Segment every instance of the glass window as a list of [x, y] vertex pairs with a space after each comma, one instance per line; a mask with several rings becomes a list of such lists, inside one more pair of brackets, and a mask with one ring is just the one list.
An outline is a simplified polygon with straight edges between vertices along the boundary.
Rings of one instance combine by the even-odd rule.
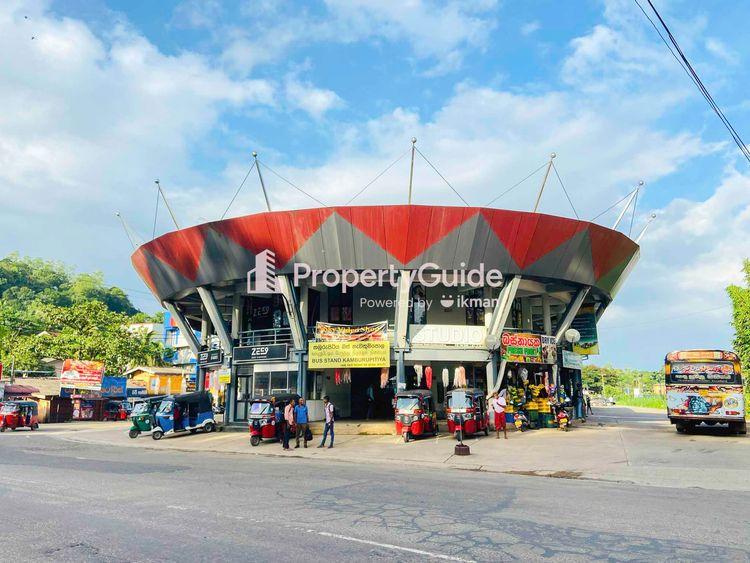
[[275, 393], [281, 391], [286, 391], [288, 388], [288, 372], [284, 371], [285, 372], [271, 372], [271, 393]]
[[250, 414], [258, 415], [262, 414], [266, 414], [271, 412], [271, 404], [266, 402], [256, 402], [251, 404]]
[[260, 372], [255, 374], [254, 381], [254, 388], [253, 392], [254, 396], [260, 396], [267, 395], [269, 392], [270, 374], [267, 372]]
[[472, 397], [461, 391], [457, 392], [454, 391], [450, 397], [449, 406], [452, 409], [464, 409], [473, 406]]
[[416, 409], [420, 408], [420, 403], [418, 397], [398, 397], [396, 407], [399, 412], [412, 412]]

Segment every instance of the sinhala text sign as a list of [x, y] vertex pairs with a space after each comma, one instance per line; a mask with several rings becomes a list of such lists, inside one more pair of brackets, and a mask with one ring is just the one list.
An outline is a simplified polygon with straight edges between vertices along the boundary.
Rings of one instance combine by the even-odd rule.
[[102, 386], [102, 380], [104, 373], [104, 363], [96, 361], [65, 359], [63, 364], [60, 377], [60, 384], [61, 388], [70, 388], [82, 390], [100, 391]]
[[542, 363], [541, 348], [541, 341], [540, 336], [530, 333], [519, 333], [503, 332], [501, 338], [501, 348], [502, 358], [508, 362], [519, 363]]
[[388, 367], [390, 363], [390, 342], [384, 341], [372, 340], [368, 341], [335, 341], [309, 342], [308, 369], [363, 368], [371, 368]]

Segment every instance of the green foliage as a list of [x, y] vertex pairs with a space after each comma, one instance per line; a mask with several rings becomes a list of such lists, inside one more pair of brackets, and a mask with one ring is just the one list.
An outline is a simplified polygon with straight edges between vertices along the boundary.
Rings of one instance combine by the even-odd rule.
[[663, 382], [662, 371], [644, 371], [616, 368], [608, 365], [603, 367], [592, 365], [584, 365], [582, 372], [582, 384], [596, 394], [602, 394], [607, 396], [625, 394], [626, 390], [631, 390], [639, 387], [644, 393], [651, 393], [654, 386]]
[[731, 285], [727, 289], [733, 308], [733, 319], [732, 324], [735, 330], [735, 336], [733, 342], [733, 350], [739, 355], [743, 369], [745, 385], [745, 393], [747, 397], [750, 397], [750, 349], [750, 260], [745, 259], [743, 266], [743, 270], [745, 278], [745, 282], [744, 286]]
[[659, 395], [650, 395], [639, 397], [635, 397], [624, 394], [615, 394], [613, 396], [617, 405], [651, 408], [666, 409], [666, 397]]
[[104, 361], [108, 373], [119, 373], [133, 365], [158, 365], [162, 363], [163, 349], [161, 343], [152, 341], [150, 334], [130, 333], [126, 326], [134, 322], [152, 321], [154, 317], [138, 312], [120, 288], [106, 286], [102, 273], [73, 275], [63, 264], [38, 259], [20, 258], [14, 254], [0, 260], [0, 362], [7, 366], [14, 362], [17, 369], [41, 369], [43, 358], [95, 360]]

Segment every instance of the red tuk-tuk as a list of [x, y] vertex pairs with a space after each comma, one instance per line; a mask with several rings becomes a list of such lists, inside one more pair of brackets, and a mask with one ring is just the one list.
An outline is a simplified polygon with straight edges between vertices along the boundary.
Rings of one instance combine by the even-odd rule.
[[446, 416], [449, 432], [455, 434], [457, 439], [483, 431], [485, 435], [489, 435], [489, 417], [486, 406], [485, 393], [479, 389], [467, 389], [454, 389], [446, 393]]
[[39, 428], [38, 415], [38, 404], [33, 401], [10, 401], [4, 402], [0, 412], [0, 432], [4, 432], [8, 428], [15, 431], [17, 428], [26, 427], [33, 431]]
[[[290, 400], [294, 400], [295, 404], [299, 401], [300, 396], [296, 394], [283, 393], [272, 396], [257, 397], [252, 399], [248, 416], [248, 424], [251, 437], [251, 446], [257, 446], [265, 439], [279, 439], [279, 426], [276, 419], [275, 407], [278, 407], [281, 411], [281, 417], [283, 417], [284, 409], [288, 405]], [[275, 403], [271, 400], [275, 398]]]
[[412, 438], [426, 434], [437, 436], [438, 432], [437, 417], [434, 409], [431, 391], [422, 389], [398, 392], [395, 397], [395, 417], [396, 433], [402, 435], [405, 442], [409, 442]]
[[120, 401], [107, 401], [104, 406], [102, 413], [102, 420], [107, 421], [112, 421], [127, 420], [127, 412], [122, 402]]

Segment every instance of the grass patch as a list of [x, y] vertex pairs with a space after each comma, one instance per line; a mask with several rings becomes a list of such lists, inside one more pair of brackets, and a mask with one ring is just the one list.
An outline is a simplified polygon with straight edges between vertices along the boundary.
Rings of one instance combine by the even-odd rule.
[[662, 396], [650, 396], [634, 397], [622, 394], [624, 395], [615, 395], [614, 398], [617, 405], [649, 408], [666, 409], [666, 397]]

